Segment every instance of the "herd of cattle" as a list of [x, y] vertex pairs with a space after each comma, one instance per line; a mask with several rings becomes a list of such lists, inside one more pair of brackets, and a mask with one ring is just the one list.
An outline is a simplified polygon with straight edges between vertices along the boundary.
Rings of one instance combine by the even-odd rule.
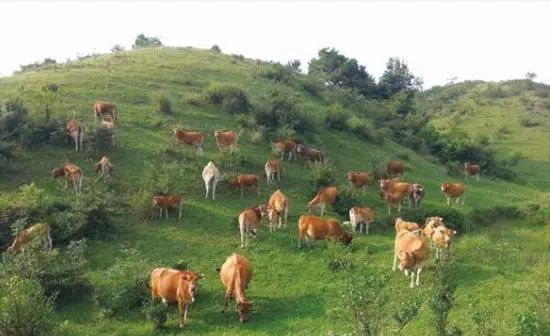
[[[438, 259], [442, 249], [450, 250], [455, 231], [447, 227], [442, 217], [428, 217], [423, 229], [416, 223], [404, 221], [400, 217], [395, 220], [396, 235], [395, 240], [393, 270], [398, 269], [411, 277], [411, 288], [419, 285], [419, 277], [423, 264], [429, 256], [430, 246], [435, 249]], [[335, 186], [329, 186], [321, 189], [307, 205], [309, 214], [319, 209], [320, 216], [302, 215], [298, 221], [298, 246], [305, 239], [310, 247], [315, 240], [334, 240], [351, 246], [352, 236], [338, 221], [323, 218], [325, 207], [335, 203], [340, 190]], [[184, 325], [189, 307], [194, 301], [201, 274], [187, 270], [158, 268], [152, 271], [150, 287], [153, 298], [160, 297], [164, 303], [178, 303], [181, 314], [180, 327]], [[270, 232], [287, 226], [289, 210], [289, 198], [279, 189], [270, 196], [267, 203], [251, 207], [241, 212], [238, 217], [241, 245], [242, 250], [247, 247], [247, 235], [255, 236], [263, 218], [267, 217]], [[419, 207], [426, 191], [422, 185], [402, 181], [405, 170], [404, 162], [393, 160], [387, 163], [385, 175], [379, 181], [379, 195], [386, 202], [388, 215], [394, 206], [400, 212], [404, 203], [407, 199], [410, 207]], [[252, 277], [252, 269], [249, 261], [243, 255], [233, 254], [227, 258], [220, 270], [220, 279], [226, 289], [225, 308], [231, 298], [235, 298], [240, 322], [245, 321], [253, 303], [246, 298], [246, 290]], [[281, 154], [281, 159], [270, 159], [264, 164], [267, 184], [274, 185], [276, 179], [280, 184], [284, 159], [292, 160], [300, 157], [310, 161], [324, 163], [326, 158], [323, 152], [288, 139], [274, 142], [272, 150]], [[52, 243], [49, 224], [39, 223], [19, 232], [7, 252], [17, 252], [35, 238], [42, 238], [51, 251]], [[52, 170], [52, 177], [65, 179], [65, 189], [71, 183], [77, 195], [82, 192], [83, 170], [75, 164], [66, 161], [63, 166]], [[179, 219], [182, 215], [183, 198], [179, 195], [152, 196], [153, 216], [168, 218], [168, 210], [177, 209]], [[369, 233], [369, 227], [375, 218], [375, 211], [371, 208], [355, 206], [349, 210], [349, 221], [354, 231]], [[223, 175], [211, 160], [203, 169], [202, 176], [205, 186], [205, 198], [216, 199], [216, 188]], [[173, 134], [179, 144], [195, 147], [198, 155], [202, 155], [205, 135], [199, 132], [174, 129]], [[96, 118], [101, 120], [103, 127], [114, 129], [117, 118], [116, 105], [97, 101], [93, 108]], [[245, 189], [254, 188], [259, 195], [260, 177], [255, 174], [237, 175], [228, 181], [229, 187], [240, 189], [241, 198]], [[215, 130], [214, 135], [219, 151], [238, 151], [238, 132]], [[442, 183], [440, 187], [450, 206], [453, 199], [458, 203], [464, 203], [464, 183]], [[66, 135], [75, 141], [75, 151], [82, 151], [83, 127], [73, 117], [66, 126]], [[366, 172], [349, 172], [346, 177], [351, 186], [365, 193], [371, 176]], [[99, 179], [111, 179], [113, 165], [108, 157], [104, 156], [93, 167]], [[465, 179], [474, 176], [479, 180], [480, 166], [464, 162]]]

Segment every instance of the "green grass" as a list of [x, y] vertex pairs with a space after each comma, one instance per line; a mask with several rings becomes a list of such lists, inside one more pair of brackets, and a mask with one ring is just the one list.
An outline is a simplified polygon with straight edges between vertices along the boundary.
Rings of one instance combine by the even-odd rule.
[[[308, 94], [258, 76], [259, 65], [251, 60], [238, 60], [226, 55], [196, 49], [166, 49], [144, 50], [101, 56], [47, 71], [31, 72], [0, 79], [0, 100], [19, 95], [37, 118], [36, 93], [42, 85], [53, 82], [60, 86], [60, 101], [55, 107], [56, 116], [65, 118], [73, 109], [88, 129], [93, 125], [92, 105], [95, 100], [113, 101], [118, 104], [120, 125], [118, 146], [108, 154], [115, 165], [113, 189], [123, 201], [140, 189], [146, 169], [161, 162], [177, 164], [178, 174], [172, 184], [185, 199], [184, 212], [182, 220], [141, 220], [128, 210], [116, 219], [117, 234], [115, 238], [90, 241], [88, 252], [90, 262], [86, 276], [93, 284], [121, 253], [121, 247], [134, 247], [157, 266], [168, 266], [182, 259], [188, 261], [192, 268], [205, 274], [197, 300], [191, 311], [186, 333], [201, 335], [314, 335], [343, 334], [353, 326], [353, 317], [344, 307], [342, 296], [350, 276], [348, 271], [332, 272], [326, 267], [332, 253], [346, 253], [343, 248], [320, 242], [312, 249], [297, 250], [297, 218], [304, 213], [311, 194], [310, 171], [300, 162], [286, 162], [281, 188], [291, 200], [289, 228], [271, 234], [263, 226], [244, 254], [251, 260], [255, 273], [248, 295], [256, 304], [249, 324], [240, 325], [235, 312], [226, 317], [221, 314], [224, 290], [215, 271], [231, 253], [241, 251], [235, 218], [244, 208], [267, 200], [276, 188], [262, 184], [259, 198], [251, 191], [242, 198], [222, 185], [215, 201], [203, 199], [202, 167], [211, 159], [218, 163], [223, 157], [217, 153], [212, 134], [215, 128], [239, 129], [236, 120], [216, 107], [189, 105], [187, 98], [203, 92], [212, 82], [231, 83], [247, 91], [253, 103], [262, 102], [274, 88], [293, 91], [299, 95], [299, 105], [305, 114], [313, 116], [317, 124], [317, 132], [304, 137], [327, 153], [338, 172], [338, 186], [346, 187], [345, 173], [354, 170], [368, 170], [401, 153], [408, 153], [406, 180], [423, 183], [428, 191], [424, 206], [436, 213], [445, 201], [438, 188], [443, 181], [461, 181], [446, 175], [446, 169], [419, 155], [388, 140], [381, 144], [366, 143], [347, 133], [334, 133], [323, 129], [321, 121], [329, 102], [313, 98]], [[453, 322], [460, 325], [467, 335], [473, 334], [473, 325], [468, 313], [468, 297], [475, 296], [491, 310], [498, 335], [513, 335], [515, 313], [529, 309], [537, 303], [534, 287], [548, 281], [548, 254], [550, 231], [547, 226], [504, 220], [478, 232], [470, 234], [459, 233], [456, 248], [456, 263], [458, 282], [456, 305], [450, 317]], [[92, 152], [74, 153], [72, 145], [16, 151], [17, 157], [0, 179], [0, 189], [9, 195], [20, 184], [34, 182], [52, 194], [63, 193], [58, 183], [49, 177], [49, 171], [66, 158], [85, 169], [84, 193], [92, 180], [92, 162], [99, 160], [100, 154]], [[72, 335], [151, 335], [152, 326], [138, 309], [112, 319], [99, 318], [91, 296], [87, 294], [70, 301], [58, 308], [58, 319]], [[546, 199], [539, 189], [483, 178], [480, 183], [469, 182], [464, 213], [478, 207], [524, 203]], [[357, 272], [386, 274], [391, 272], [393, 233], [379, 223], [371, 235], [355, 237], [350, 257]], [[240, 139], [240, 154], [246, 163], [231, 167], [218, 167], [228, 176], [235, 173], [256, 173], [263, 177], [263, 165], [271, 153], [269, 141], [254, 146], [248, 129]], [[177, 125], [206, 132], [205, 156], [198, 158], [190, 148], [173, 153], [165, 150], [173, 148], [171, 129]], [[396, 302], [416, 292], [429, 295], [434, 276], [434, 263], [431, 259], [421, 276], [421, 286], [413, 291], [408, 288], [408, 281], [402, 274], [392, 273], [389, 284]], [[402, 335], [434, 335], [430, 311], [426, 302], [418, 318], [405, 328]], [[375, 207], [379, 215], [387, 211], [372, 184], [366, 196], [359, 196], [362, 205]], [[158, 113], [157, 98], [163, 92], [172, 100], [173, 113], [167, 116]], [[176, 310], [174, 306], [165, 334], [179, 334]], [[541, 155], [540, 167], [547, 167], [547, 163]], [[526, 163], [525, 170], [536, 167]]]

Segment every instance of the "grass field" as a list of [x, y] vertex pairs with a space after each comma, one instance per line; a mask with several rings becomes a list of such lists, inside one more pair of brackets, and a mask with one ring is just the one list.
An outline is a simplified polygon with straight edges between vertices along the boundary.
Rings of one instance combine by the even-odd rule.
[[[90, 261], [86, 274], [92, 285], [101, 281], [103, 272], [114, 263], [124, 247], [134, 248], [156, 266], [168, 266], [182, 259], [188, 261], [192, 268], [205, 274], [197, 300], [193, 306], [185, 333], [200, 335], [341, 335], [351, 333], [355, 323], [342, 298], [352, 271], [329, 271], [327, 263], [341, 254], [352, 261], [354, 272], [366, 274], [390, 274], [394, 234], [382, 221], [377, 221], [370, 236], [355, 236], [351, 250], [320, 241], [313, 249], [297, 250], [297, 219], [304, 213], [311, 194], [311, 171], [301, 162], [286, 162], [281, 188], [291, 201], [289, 227], [271, 234], [262, 226], [257, 237], [243, 253], [251, 260], [255, 274], [247, 296], [256, 304], [249, 323], [240, 325], [235, 312], [225, 317], [221, 314], [224, 290], [215, 271], [231, 253], [241, 251], [235, 217], [245, 208], [265, 201], [276, 188], [262, 183], [260, 198], [250, 191], [243, 198], [221, 185], [217, 201], [203, 199], [204, 188], [200, 174], [207, 161], [229, 162], [229, 157], [218, 154], [212, 134], [215, 128], [239, 129], [236, 119], [211, 105], [194, 106], [188, 99], [202, 93], [212, 83], [231, 83], [247, 91], [253, 103], [262, 101], [275, 88], [292, 91], [298, 96], [301, 109], [317, 122], [315, 134], [304, 135], [305, 139], [325, 151], [338, 173], [338, 186], [346, 187], [345, 173], [352, 170], [370, 170], [373, 164], [382, 164], [399, 154], [408, 156], [406, 180], [422, 183], [429, 190], [423, 206], [437, 215], [445, 201], [438, 188], [440, 182], [457, 180], [446, 175], [446, 168], [388, 140], [380, 144], [365, 142], [347, 133], [337, 133], [324, 130], [321, 120], [329, 103], [298, 90], [258, 76], [259, 63], [212, 52], [179, 48], [143, 50], [100, 56], [49, 70], [27, 73], [0, 79], [0, 100], [20, 96], [34, 114], [39, 106], [35, 96], [41, 86], [55, 81], [60, 87], [60, 101], [56, 107], [56, 115], [64, 118], [74, 110], [88, 128], [93, 125], [92, 105], [95, 100], [113, 101], [118, 104], [120, 124], [118, 145], [108, 154], [116, 167], [111, 187], [123, 203], [142, 188], [144, 173], [161, 162], [178, 167], [172, 187], [186, 198], [182, 220], [143, 220], [126, 207], [115, 220], [117, 229], [115, 237], [89, 241], [87, 253]], [[456, 248], [457, 289], [455, 306], [449, 316], [452, 323], [460, 325], [466, 335], [476, 335], [469, 304], [474, 297], [491, 313], [496, 335], [514, 335], [516, 314], [522, 311], [535, 311], [548, 300], [550, 273], [550, 230], [548, 226], [515, 219], [504, 219], [471, 233], [459, 233]], [[17, 158], [0, 177], [0, 188], [4, 194], [14, 193], [21, 184], [33, 182], [53, 194], [65, 192], [47, 173], [66, 158], [85, 169], [84, 193], [92, 182], [92, 163], [98, 160], [101, 154], [88, 150], [75, 154], [69, 145], [16, 151]], [[76, 335], [149, 335], [154, 331], [139, 308], [113, 318], [101, 318], [89, 292], [58, 306], [57, 318], [69, 333]], [[469, 181], [465, 207], [460, 212], [500, 205], [520, 206], [533, 202], [547, 202], [546, 190], [484, 178], [478, 183]], [[249, 130], [239, 140], [241, 164], [218, 165], [226, 176], [236, 173], [255, 173], [263, 177], [263, 164], [272, 155], [269, 139], [258, 144], [251, 143]], [[420, 288], [411, 290], [403, 274], [391, 274], [388, 285], [396, 302], [416, 294], [431, 295], [435, 264], [431, 258], [422, 274]], [[204, 157], [197, 157], [191, 149], [173, 150], [171, 128], [177, 125], [207, 133]], [[536, 152], [519, 168], [526, 171], [549, 167], [544, 147], [532, 145], [528, 134], [519, 134], [499, 148], [510, 145], [514, 151], [524, 148], [521, 141], [527, 142], [526, 151]], [[424, 303], [418, 318], [403, 330], [402, 335], [435, 335], [428, 304]], [[363, 205], [374, 207], [380, 215], [386, 211], [374, 185], [370, 185], [367, 195], [358, 197]], [[172, 101], [174, 113], [160, 115], [156, 96], [166, 93]], [[177, 325], [177, 308], [173, 307], [165, 334], [182, 334]], [[466, 117], [459, 122], [471, 122]], [[329, 210], [329, 216], [339, 216]]]

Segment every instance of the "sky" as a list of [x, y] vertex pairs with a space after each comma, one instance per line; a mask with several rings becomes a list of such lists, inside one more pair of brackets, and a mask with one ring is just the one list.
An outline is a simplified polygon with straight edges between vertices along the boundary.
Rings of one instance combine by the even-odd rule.
[[9, 76], [22, 65], [49, 57], [61, 61], [92, 53], [106, 53], [117, 43], [129, 49], [139, 33], [159, 37], [164, 45], [208, 48], [217, 43], [223, 52], [241, 54], [247, 57], [283, 62], [299, 58], [305, 71], [308, 63], [322, 47], [334, 47], [348, 57], [355, 58], [376, 78], [383, 74], [388, 57], [398, 57], [405, 60], [414, 74], [423, 78], [425, 88], [446, 83], [455, 76], [459, 81], [478, 79], [492, 81], [523, 78], [527, 72], [536, 72], [538, 81], [550, 83], [550, 45], [548, 35], [550, 31], [550, 2], [478, 2], [352, 1], [304, 1], [300, 2], [282, 1], [204, 1], [200, 2], [182, 1], [63, 1], [53, 2], [11, 1], [0, 0], [0, 76]]

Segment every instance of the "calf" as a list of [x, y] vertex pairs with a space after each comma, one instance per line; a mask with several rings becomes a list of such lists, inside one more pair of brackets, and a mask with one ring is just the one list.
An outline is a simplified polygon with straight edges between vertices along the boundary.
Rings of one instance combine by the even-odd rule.
[[93, 108], [95, 116], [95, 120], [101, 119], [103, 120], [107, 118], [108, 118], [114, 121], [117, 121], [117, 116], [116, 105], [106, 102], [96, 101]]
[[178, 270], [166, 268], [157, 268], [152, 271], [151, 276], [150, 284], [152, 299], [159, 297], [162, 299], [163, 303], [178, 303], [181, 318], [179, 326], [183, 328], [185, 323], [190, 305], [195, 301], [195, 294], [198, 287], [198, 281], [203, 277], [201, 274], [186, 270]]
[[298, 144], [296, 147], [296, 153], [303, 159], [309, 160], [311, 162], [315, 162], [324, 163], [325, 161], [325, 157], [322, 151], [318, 150], [314, 148], [308, 147], [303, 144]]
[[471, 162], [464, 162], [465, 179], [468, 180], [470, 176], [475, 176], [477, 181], [479, 182], [480, 169], [481, 169], [480, 165], [474, 164], [469, 163]]
[[288, 160], [290, 160], [294, 155], [294, 159], [296, 159], [296, 149], [297, 145], [295, 141], [293, 140], [288, 139], [284, 139], [276, 142], [272, 144], [273, 151], [281, 153], [283, 158], [286, 153], [288, 153]]
[[321, 209], [321, 218], [323, 215], [326, 204], [332, 204], [335, 202], [338, 195], [338, 191], [336, 187], [330, 186], [331, 187], [326, 187], [320, 190], [312, 200], [308, 204], [308, 212], [311, 213], [315, 208], [320, 207]]
[[74, 140], [75, 144], [75, 151], [82, 151], [83, 149], [83, 143], [84, 129], [78, 121], [73, 118], [67, 123], [66, 128], [66, 133], [67, 137]]
[[[357, 231], [361, 232], [365, 231], [368, 236], [369, 230], [370, 224], [374, 221], [375, 211], [370, 208], [352, 207], [349, 211], [349, 216], [352, 227]], [[365, 228], [365, 230], [362, 230], [363, 225]]]
[[444, 183], [442, 184], [441, 185], [441, 191], [444, 193], [447, 200], [447, 205], [450, 206], [451, 204], [452, 199], [454, 198], [457, 205], [461, 201], [462, 205], [464, 205], [464, 196], [465, 188], [464, 184], [460, 183]]
[[237, 151], [238, 134], [233, 131], [215, 130], [214, 135], [218, 149], [222, 152], [227, 149], [231, 152]]
[[275, 222], [278, 221], [278, 228], [281, 228], [283, 219], [284, 217], [284, 222], [285, 228], [287, 224], [288, 214], [289, 208], [288, 199], [280, 190], [276, 190], [270, 197], [268, 203], [268, 216], [270, 227], [270, 231], [274, 231], [275, 226]]
[[246, 233], [252, 234], [255, 238], [257, 228], [260, 224], [262, 219], [267, 213], [267, 206], [263, 205], [260, 205], [247, 209], [240, 213], [238, 218], [241, 240], [241, 248], [243, 249], [247, 246]]
[[52, 249], [52, 240], [50, 231], [51, 231], [49, 224], [38, 223], [30, 227], [19, 232], [16, 236], [14, 240], [7, 250], [8, 253], [16, 252], [22, 249], [31, 241], [36, 238], [41, 238], [47, 248], [51, 251]]
[[299, 232], [298, 243], [298, 247], [301, 248], [301, 243], [304, 237], [306, 238], [309, 247], [311, 247], [311, 241], [322, 240], [326, 239], [331, 240], [340, 241], [343, 245], [350, 246], [352, 241], [352, 236], [346, 232], [338, 222], [334, 220], [325, 220], [317, 216], [303, 215], [299, 219], [298, 228]]
[[259, 188], [260, 183], [259, 182], [259, 178], [257, 175], [251, 174], [247, 174], [249, 175], [239, 175], [228, 181], [229, 187], [232, 188], [240, 188], [241, 193], [241, 197], [243, 197], [245, 188], [255, 188], [258, 195], [259, 196], [260, 195]]
[[415, 232], [419, 232], [420, 228], [418, 224], [414, 222], [412, 222], [404, 221], [402, 218], [398, 217], [395, 221], [395, 225], [396, 233], [403, 231]]
[[424, 236], [429, 240], [431, 246], [433, 247], [432, 235], [435, 229], [436, 228], [441, 225], [445, 225], [443, 223], [443, 218], [441, 217], [436, 216], [434, 217], [428, 217], [426, 220], [425, 227], [424, 225], [423, 232]]
[[[158, 208], [159, 211], [158, 216], [159, 219], [162, 218], [162, 214], [164, 211], [166, 219], [168, 219], [168, 209], [177, 208], [179, 207], [179, 212], [178, 219], [181, 219], [182, 216], [183, 198], [179, 196], [154, 196], [152, 200], [152, 204], [154, 208]], [[154, 216], [154, 212], [152, 216]]]
[[83, 172], [82, 172], [81, 168], [71, 163], [65, 163], [62, 167], [53, 169], [51, 173], [52, 177], [55, 178], [63, 177], [65, 184], [65, 189], [69, 188], [68, 187], [68, 182], [71, 182], [75, 191], [77, 195], [81, 193], [82, 185]]
[[386, 169], [386, 173], [390, 176], [403, 176], [405, 168], [404, 162], [396, 160], [392, 160], [387, 163]]
[[173, 134], [176, 138], [179, 143], [194, 146], [196, 147], [197, 152], [198, 156], [203, 154], [203, 145], [205, 137], [204, 137], [203, 133], [199, 132], [192, 131], [188, 131], [181, 129], [173, 128]]
[[203, 169], [202, 173], [202, 177], [204, 182], [206, 191], [205, 194], [205, 198], [206, 200], [211, 189], [212, 192], [212, 199], [215, 200], [215, 196], [216, 188], [217, 184], [221, 178], [221, 175], [219, 171], [211, 160]]
[[113, 166], [111, 162], [107, 156], [103, 156], [99, 162], [94, 165], [94, 168], [95, 172], [99, 175], [97, 179], [95, 180], [97, 181], [102, 178], [105, 180], [111, 180], [111, 177]]
[[[414, 288], [415, 286], [419, 286], [419, 276], [422, 270], [422, 266], [429, 256], [429, 248], [425, 240], [421, 236], [417, 236], [414, 232], [410, 232], [406, 230], [402, 230], [397, 232], [395, 240], [394, 251], [394, 263], [393, 270], [395, 271], [398, 259], [399, 261], [399, 270], [404, 272], [407, 277], [411, 273], [411, 279], [410, 288]], [[416, 272], [416, 282], [415, 284], [414, 277]]]
[[417, 183], [413, 183], [410, 187], [409, 192], [409, 205], [412, 203], [413, 208], [419, 208], [422, 200], [425, 196], [426, 192], [425, 188], [421, 185]]
[[283, 166], [280, 160], [274, 159], [271, 160], [268, 160], [265, 165], [265, 170], [267, 182], [268, 186], [270, 184], [274, 185], [273, 181], [276, 175], [279, 183], [280, 185], [280, 180], [283, 169]]
[[367, 193], [367, 188], [369, 180], [369, 174], [366, 172], [348, 172], [347, 177], [349, 182], [351, 186], [363, 190], [363, 194]]
[[454, 236], [458, 233], [455, 230], [448, 228], [443, 224], [442, 224], [434, 228], [431, 236], [431, 240], [436, 250], [436, 259], [439, 259], [443, 250], [447, 252], [451, 252], [452, 243]]
[[233, 254], [226, 259], [220, 270], [220, 278], [223, 285], [226, 289], [223, 313], [227, 310], [230, 298], [235, 297], [239, 319], [243, 323], [248, 320], [248, 315], [251, 310], [253, 302], [248, 300], [245, 292], [252, 278], [252, 269], [249, 261], [244, 256], [237, 254]]

